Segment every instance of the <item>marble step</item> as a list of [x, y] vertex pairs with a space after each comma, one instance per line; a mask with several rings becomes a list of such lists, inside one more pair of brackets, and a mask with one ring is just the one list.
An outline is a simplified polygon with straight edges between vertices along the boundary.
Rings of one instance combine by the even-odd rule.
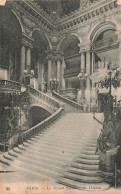
[[79, 175], [68, 172], [69, 173], [67, 173], [63, 176], [62, 177], [70, 179], [78, 182], [87, 183], [99, 183], [103, 182], [103, 179], [101, 177], [97, 177], [93, 176], [95, 177], [91, 176], [87, 176]]
[[76, 162], [70, 165], [70, 166], [76, 169], [81, 169], [93, 171], [99, 170], [99, 165], [91, 165], [87, 164], [77, 163]]
[[99, 164], [99, 160], [87, 159], [77, 158], [79, 159], [75, 159], [75, 162], [78, 163], [86, 164], [91, 165], [98, 165]]
[[92, 176], [99, 177], [100, 175], [100, 171], [98, 170], [92, 171], [88, 170], [84, 169], [86, 170], [82, 169], [76, 169], [78, 168], [69, 167], [67, 171], [74, 174], [86, 176], [90, 176], [94, 177]]

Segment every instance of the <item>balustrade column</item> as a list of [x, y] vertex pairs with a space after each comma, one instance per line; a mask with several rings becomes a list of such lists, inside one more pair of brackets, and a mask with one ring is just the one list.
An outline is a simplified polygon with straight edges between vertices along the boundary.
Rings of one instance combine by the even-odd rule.
[[52, 71], [51, 73], [52, 67], [52, 60], [50, 59], [48, 59], [48, 77], [47, 90], [50, 91], [50, 82]]
[[21, 49], [20, 63], [20, 79], [19, 77], [21, 84], [23, 81], [24, 76], [25, 62], [25, 46], [22, 46]]
[[86, 86], [88, 90], [90, 87], [90, 72], [91, 64], [91, 60], [90, 51], [87, 51], [86, 56], [86, 67], [87, 81], [87, 85]]

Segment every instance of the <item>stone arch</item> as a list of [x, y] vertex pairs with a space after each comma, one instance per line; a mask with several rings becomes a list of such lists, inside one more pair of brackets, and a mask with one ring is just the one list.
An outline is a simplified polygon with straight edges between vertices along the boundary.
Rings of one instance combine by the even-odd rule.
[[73, 33], [69, 33], [71, 34], [68, 34], [62, 37], [58, 45], [57, 46], [57, 50], [61, 50], [64, 54], [65, 57], [65, 52], [70, 52], [71, 56], [73, 51], [74, 55], [75, 54], [79, 53], [79, 49], [78, 45], [80, 42], [80, 40], [77, 34]]
[[52, 110], [48, 105], [48, 107], [41, 104], [43, 103], [38, 104], [40, 103], [32, 103], [29, 108], [29, 110], [33, 107], [38, 107], [42, 109], [43, 109], [51, 114], [53, 114], [54, 110]]
[[[105, 64], [105, 60], [106, 62], [108, 60], [112, 67], [113, 68], [118, 65], [118, 37], [116, 33], [115, 33], [118, 29], [116, 24], [110, 21], [106, 21], [96, 26], [93, 30], [90, 35], [90, 39], [93, 45], [94, 57], [95, 64], [94, 68], [96, 69], [100, 68], [100, 64], [103, 64], [104, 64], [104, 66], [102, 65], [104, 68]], [[104, 63], [99, 63], [100, 61]]]
[[40, 29], [36, 27], [37, 28], [34, 28], [30, 34], [31, 38], [32, 36], [35, 31], [39, 33], [41, 37], [42, 35], [44, 37], [46, 42], [47, 42], [48, 46], [48, 49], [52, 49], [52, 45], [46, 33], [43, 33]]
[[93, 30], [90, 35], [90, 39], [93, 44], [94, 41], [98, 36], [100, 34], [104, 31], [109, 30], [117, 30], [117, 29], [116, 25], [112, 22], [104, 22], [96, 26]]
[[79, 52], [80, 50], [79, 46], [80, 40], [77, 34], [75, 33], [69, 33], [62, 37], [60, 43], [58, 45], [57, 49], [62, 51], [64, 56], [64, 75], [65, 87], [68, 88], [77, 88], [79, 87], [77, 75], [78, 75], [80, 71], [80, 67], [81, 59]]
[[64, 35], [59, 42], [57, 46], [57, 51], [61, 50], [61, 46], [64, 40], [64, 38], [65, 40], [68, 35], [74, 36], [78, 38], [78, 40], [80, 40], [79, 36], [77, 36], [79, 35], [73, 32], [72, 33]]
[[24, 27], [17, 13], [13, 10], [10, 11], [14, 14], [17, 19], [19, 23], [21, 28], [21, 32], [24, 33], [25, 33]]
[[31, 107], [30, 106], [29, 113], [30, 119], [29, 119], [31, 123], [31, 127], [35, 126], [36, 125], [46, 119], [50, 116], [51, 116], [51, 113], [47, 110], [42, 107], [35, 105]]

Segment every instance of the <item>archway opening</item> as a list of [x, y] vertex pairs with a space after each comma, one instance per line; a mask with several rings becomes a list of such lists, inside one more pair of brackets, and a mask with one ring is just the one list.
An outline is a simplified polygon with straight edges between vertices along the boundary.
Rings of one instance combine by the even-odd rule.
[[15, 81], [19, 81], [19, 77], [20, 61], [20, 52], [21, 34], [21, 27], [16, 17], [8, 8], [4, 7], [0, 7], [0, 79], [9, 79]]
[[43, 84], [47, 79], [47, 64], [46, 60], [47, 52], [46, 52], [48, 47], [48, 43], [46, 39], [42, 33], [41, 35], [39, 31], [34, 31], [32, 35], [33, 39], [34, 39], [32, 51], [32, 60], [31, 67], [34, 71], [35, 76], [36, 80], [38, 83], [38, 84], [37, 88], [41, 90], [43, 90], [42, 87], [43, 89]]
[[115, 32], [117, 32], [113, 29], [109, 29], [105, 30], [98, 35], [95, 39], [93, 43], [94, 47], [95, 57], [95, 69], [98, 69], [99, 67], [99, 63], [97, 62], [102, 61], [106, 62], [104, 61], [108, 60], [111, 63], [112, 67], [113, 68], [117, 66], [118, 66], [118, 60], [119, 56], [118, 51], [118, 38]]
[[65, 63], [66, 65], [64, 73], [65, 83], [66, 88], [79, 88], [79, 81], [77, 77], [78, 73], [79, 75], [80, 69], [80, 65], [81, 61], [80, 57], [78, 44], [80, 43], [79, 38], [78, 40], [77, 36], [73, 35], [69, 35], [62, 41], [61, 46], [61, 50], [63, 51], [64, 55]]
[[35, 106], [31, 108], [29, 112], [30, 119], [29, 117], [30, 123], [30, 127], [32, 127], [36, 125], [41, 122], [47, 118], [51, 115], [48, 111], [40, 107]]

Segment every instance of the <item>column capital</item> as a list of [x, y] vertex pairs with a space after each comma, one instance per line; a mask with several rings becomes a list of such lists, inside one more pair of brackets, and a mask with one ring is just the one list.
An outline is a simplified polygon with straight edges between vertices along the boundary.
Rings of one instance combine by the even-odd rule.
[[32, 50], [33, 46], [33, 42], [34, 40], [30, 37], [23, 33], [22, 34], [22, 38], [21, 45], [27, 47], [31, 48]]
[[54, 61], [52, 62], [58, 61], [62, 61], [63, 54], [62, 53], [58, 51], [49, 50], [45, 52], [47, 53], [47, 59], [50, 60]]
[[92, 43], [90, 42], [86, 43], [82, 43], [77, 45], [81, 48], [80, 49], [79, 53], [88, 52], [90, 52], [92, 48]]

